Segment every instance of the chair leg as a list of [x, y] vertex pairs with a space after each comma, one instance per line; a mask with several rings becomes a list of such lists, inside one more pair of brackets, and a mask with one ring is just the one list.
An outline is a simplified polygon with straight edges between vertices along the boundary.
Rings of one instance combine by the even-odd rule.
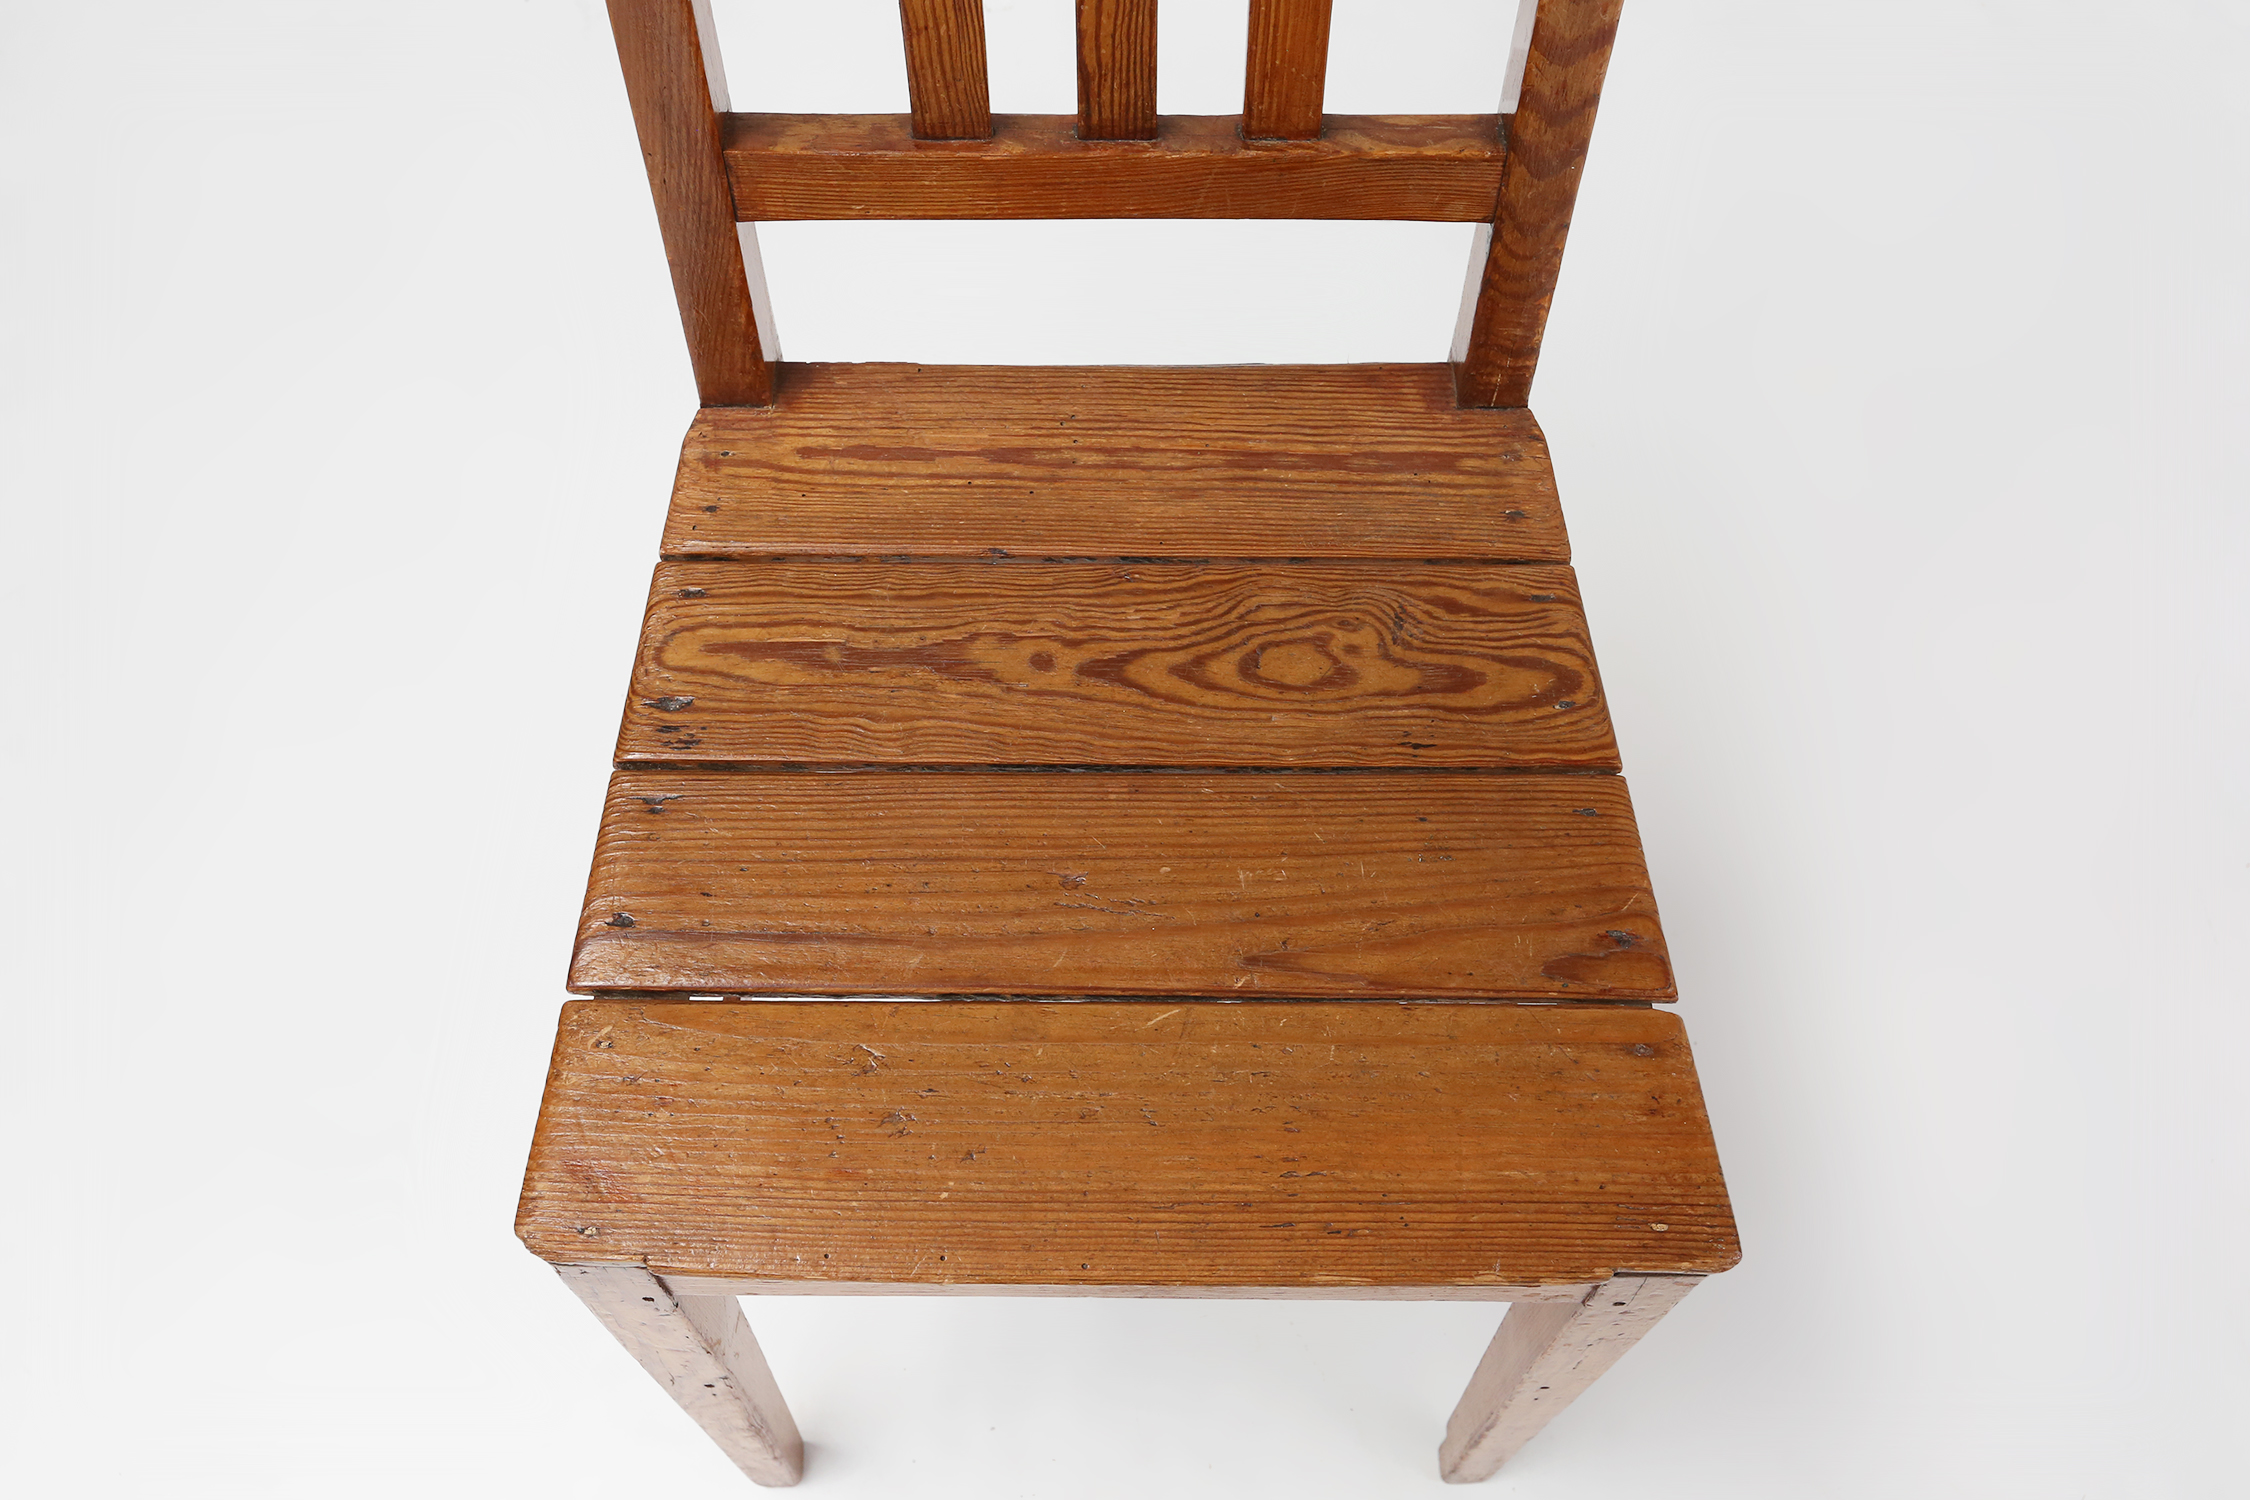
[[1513, 1303], [1450, 1420], [1439, 1454], [1442, 1479], [1461, 1484], [1486, 1479], [1622, 1356], [1650, 1328], [1698, 1283], [1700, 1276], [1625, 1276], [1598, 1284], [1581, 1303]]
[[659, 1279], [640, 1266], [619, 1264], [556, 1264], [555, 1269], [627, 1350], [755, 1483], [770, 1486], [794, 1485], [802, 1476], [803, 1442], [736, 1299], [731, 1296], [676, 1296]]

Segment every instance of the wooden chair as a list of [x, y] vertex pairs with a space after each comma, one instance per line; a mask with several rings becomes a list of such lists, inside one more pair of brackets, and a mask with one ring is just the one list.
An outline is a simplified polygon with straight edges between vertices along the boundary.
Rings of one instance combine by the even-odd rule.
[[[1485, 1478], [1697, 1283], [1738, 1260], [1736, 1234], [1682, 1027], [1671, 974], [1575, 586], [1545, 440], [1525, 406], [1620, 0], [1548, 0], [1538, 8], [1516, 113], [1467, 117], [1324, 116], [1327, 0], [1253, 0], [1244, 115], [1205, 119], [1155, 113], [1155, 0], [1078, 0], [1078, 118], [991, 115], [978, 0], [902, 0], [911, 116], [733, 114], [702, 0], [609, 0], [703, 406], [687, 434], [626, 708], [574, 961], [564, 1010], [518, 1231], [753, 1480], [794, 1482], [802, 1443], [735, 1298], [773, 1292], [1396, 1298], [1513, 1302], [1440, 1448], [1446, 1479]], [[1039, 217], [1395, 218], [1479, 223], [1469, 297], [1449, 363], [1320, 367], [1000, 368], [776, 363], [751, 220]]]

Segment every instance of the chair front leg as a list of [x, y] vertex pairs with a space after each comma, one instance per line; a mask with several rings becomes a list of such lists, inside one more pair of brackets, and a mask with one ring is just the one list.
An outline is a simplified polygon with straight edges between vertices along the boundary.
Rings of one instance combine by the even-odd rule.
[[1598, 1283], [1581, 1303], [1513, 1303], [1450, 1420], [1439, 1454], [1442, 1479], [1461, 1484], [1486, 1479], [1601, 1375], [1702, 1279], [1696, 1276], [1625, 1276]]
[[792, 1486], [802, 1477], [803, 1441], [734, 1296], [678, 1296], [644, 1267], [627, 1264], [556, 1264], [555, 1270], [644, 1368], [753, 1481], [766, 1486]]

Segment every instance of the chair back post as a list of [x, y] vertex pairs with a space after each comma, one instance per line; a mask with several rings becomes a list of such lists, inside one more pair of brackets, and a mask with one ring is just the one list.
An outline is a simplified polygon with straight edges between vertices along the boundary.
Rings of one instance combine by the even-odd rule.
[[1531, 34], [1517, 111], [1505, 121], [1507, 147], [1494, 221], [1478, 232], [1452, 353], [1458, 402], [1471, 407], [1524, 407], [1528, 398], [1623, 0], [1540, 0]]
[[752, 224], [738, 224], [722, 151], [720, 115], [730, 107], [708, 0], [608, 0], [608, 7], [702, 406], [766, 406], [773, 396], [772, 362], [778, 355]]

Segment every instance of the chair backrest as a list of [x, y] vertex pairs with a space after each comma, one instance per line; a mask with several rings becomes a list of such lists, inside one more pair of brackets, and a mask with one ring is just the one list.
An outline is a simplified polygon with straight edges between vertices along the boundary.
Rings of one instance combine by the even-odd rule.
[[733, 114], [707, 0], [607, 0], [703, 405], [760, 406], [773, 399], [775, 343], [752, 226], [759, 220], [860, 219], [1208, 218], [1371, 219], [1470, 222], [1480, 225], [1451, 355], [1461, 405], [1514, 407], [1526, 404], [1622, 0], [1539, 0], [1514, 113], [1464, 116], [1341, 116], [1322, 113], [1331, 0], [1251, 0], [1244, 112], [1238, 116], [1159, 116], [1156, 111], [1156, 0], [1077, 0], [1079, 110], [1075, 117], [991, 114], [981, 0], [900, 0], [912, 111], [907, 115]]

